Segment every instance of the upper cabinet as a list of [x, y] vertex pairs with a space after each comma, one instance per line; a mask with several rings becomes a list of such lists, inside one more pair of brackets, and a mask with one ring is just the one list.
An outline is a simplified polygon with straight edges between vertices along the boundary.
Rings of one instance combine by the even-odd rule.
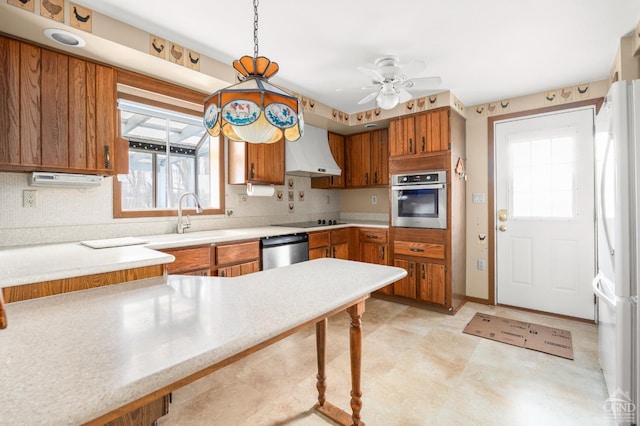
[[50, 171], [112, 175], [116, 173], [115, 162], [116, 126], [116, 74], [114, 69], [29, 44], [0, 36], [0, 97], [4, 100], [0, 104], [0, 171]]
[[449, 108], [442, 108], [423, 113], [406, 117], [401, 117], [390, 122], [389, 127], [389, 134], [390, 156], [395, 157], [407, 156], [425, 154], [450, 150], [449, 117]]
[[346, 163], [345, 167], [346, 171], [346, 188], [354, 188], [385, 186], [389, 184], [388, 155], [389, 148], [388, 133], [386, 129], [362, 133], [347, 136], [345, 144]]
[[278, 142], [271, 144], [255, 144], [243, 142], [228, 141], [228, 178], [229, 184], [244, 184], [248, 183], [263, 184], [283, 185], [285, 180], [285, 142], [282, 137]]
[[329, 132], [328, 132], [328, 140], [331, 153], [338, 166], [342, 170], [342, 174], [339, 176], [332, 176], [311, 178], [311, 187], [319, 189], [344, 188], [345, 186], [345, 136]]

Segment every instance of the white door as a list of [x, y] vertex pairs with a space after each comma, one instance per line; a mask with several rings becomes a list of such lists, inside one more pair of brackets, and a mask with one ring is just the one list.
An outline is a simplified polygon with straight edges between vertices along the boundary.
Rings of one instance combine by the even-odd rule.
[[587, 319], [594, 319], [594, 300], [591, 282], [594, 272], [594, 212], [593, 107], [495, 123], [496, 171], [496, 290], [498, 303]]

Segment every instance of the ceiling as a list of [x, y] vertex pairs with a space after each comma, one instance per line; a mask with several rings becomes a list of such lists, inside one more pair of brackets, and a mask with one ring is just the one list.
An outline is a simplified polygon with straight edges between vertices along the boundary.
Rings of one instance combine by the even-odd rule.
[[[370, 64], [383, 55], [395, 55], [403, 62], [418, 60], [426, 62], [427, 70], [413, 77], [438, 76], [442, 78], [441, 90], [450, 90], [467, 106], [515, 97], [607, 78], [622, 36], [630, 32], [640, 19], [640, 0], [539, 0], [534, 2], [513, 0], [463, 0], [443, 1], [377, 0], [359, 1], [327, 0], [312, 2], [289, 0], [264, 0], [259, 6], [259, 53], [280, 64], [280, 72], [271, 81], [344, 112], [351, 113], [375, 108], [374, 101], [364, 105], [356, 102], [370, 92], [360, 89], [370, 83], [369, 77], [357, 70], [358, 66]], [[76, 0], [77, 3], [226, 63], [245, 55], [253, 55], [253, 5], [251, 1], [193, 0], [185, 3], [168, 0]]]

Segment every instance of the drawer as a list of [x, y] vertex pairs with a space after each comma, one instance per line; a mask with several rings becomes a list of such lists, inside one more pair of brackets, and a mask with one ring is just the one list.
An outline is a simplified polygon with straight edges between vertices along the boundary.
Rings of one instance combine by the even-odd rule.
[[173, 255], [176, 259], [173, 263], [167, 264], [167, 272], [170, 274], [178, 274], [203, 269], [209, 269], [210, 265], [210, 254], [211, 246], [203, 246], [178, 249], [173, 249], [161, 250], [164, 252]]
[[400, 255], [422, 257], [440, 259], [445, 259], [445, 246], [440, 244], [434, 244], [417, 242], [399, 241], [394, 241], [394, 255]]
[[388, 238], [386, 229], [370, 228], [365, 229], [361, 228], [359, 231], [359, 240], [362, 242], [385, 243], [387, 243]]
[[332, 245], [337, 244], [344, 243], [349, 241], [349, 234], [350, 228], [344, 228], [340, 229], [332, 230], [330, 239]]
[[309, 247], [310, 249], [322, 247], [329, 247], [329, 232], [327, 231], [325, 232], [316, 232], [308, 234], [309, 241]]
[[219, 265], [242, 263], [253, 260], [259, 259], [259, 241], [251, 241], [249, 242], [216, 246], [216, 264]]

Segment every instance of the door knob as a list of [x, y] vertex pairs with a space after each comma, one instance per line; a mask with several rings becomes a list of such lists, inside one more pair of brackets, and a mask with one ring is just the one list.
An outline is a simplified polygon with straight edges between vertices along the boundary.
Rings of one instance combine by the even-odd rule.
[[500, 225], [498, 229], [502, 232], [505, 232], [507, 229], [508, 228], [504, 225]]
[[500, 209], [498, 212], [498, 217], [499, 221], [503, 222], [507, 221], [507, 210], [505, 209]]

